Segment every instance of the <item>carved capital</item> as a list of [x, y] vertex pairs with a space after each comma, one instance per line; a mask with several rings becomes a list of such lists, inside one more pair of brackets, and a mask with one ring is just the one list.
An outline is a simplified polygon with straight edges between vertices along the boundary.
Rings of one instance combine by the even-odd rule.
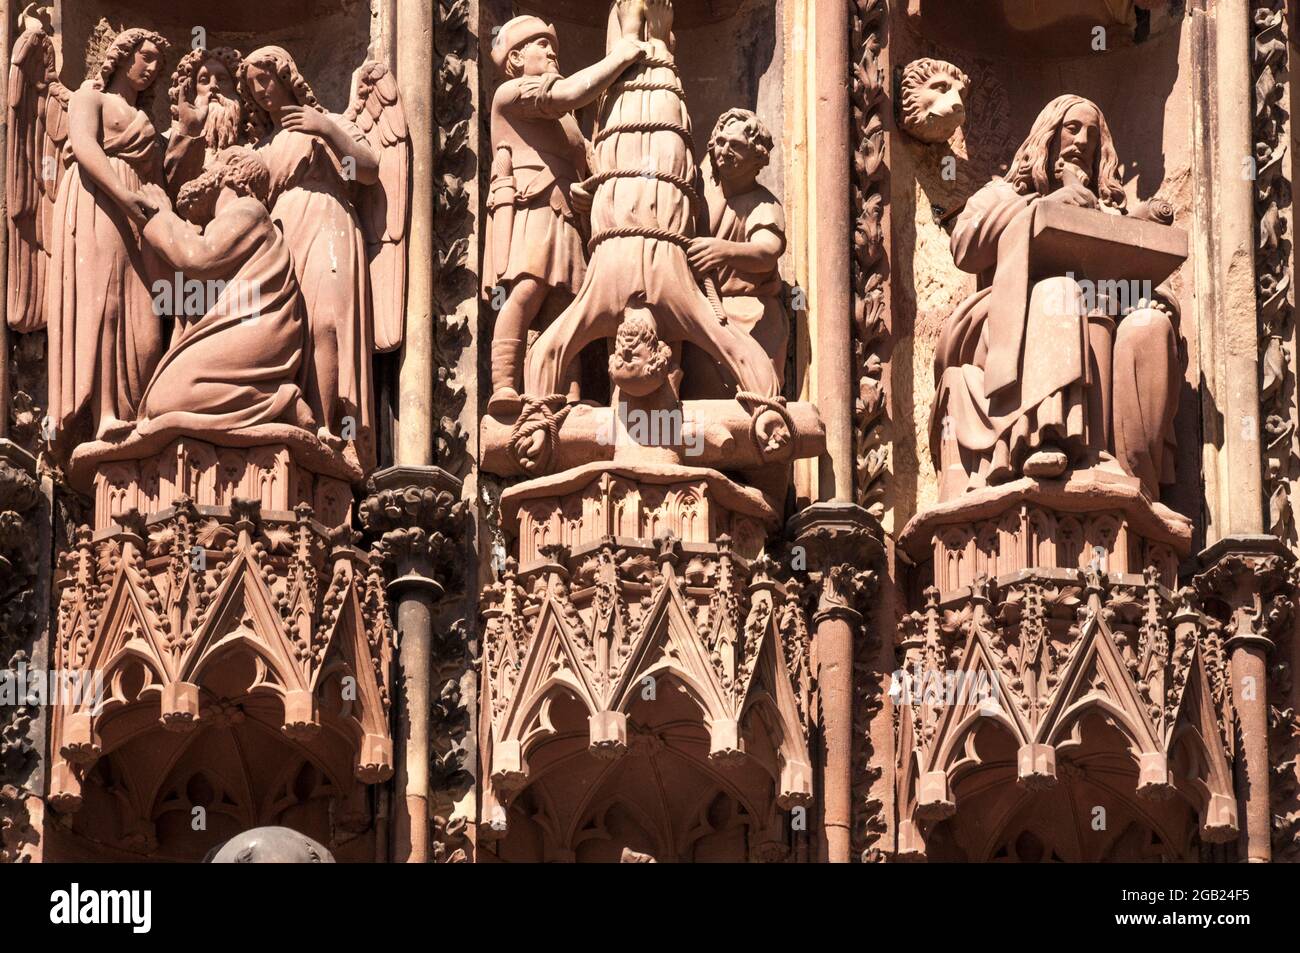
[[1246, 643], [1270, 651], [1274, 640], [1291, 617], [1293, 602], [1295, 559], [1284, 543], [1275, 536], [1263, 534], [1225, 537], [1200, 554], [1199, 561], [1206, 568], [1194, 579], [1195, 590], [1206, 612], [1223, 623], [1226, 636], [1225, 647], [1229, 649]]
[[461, 497], [461, 482], [442, 469], [434, 467], [393, 466], [377, 472], [368, 480], [368, 494], [359, 507], [361, 523], [369, 533], [379, 537], [379, 547], [391, 576], [391, 587], [395, 593], [415, 588], [426, 590], [434, 600], [462, 587], [464, 561], [459, 556], [466, 529], [467, 508]]
[[866, 613], [866, 603], [876, 591], [879, 573], [883, 567], [884, 552], [880, 524], [864, 507], [847, 503], [818, 503], [806, 508], [791, 519], [786, 529], [795, 547], [801, 547], [811, 577], [819, 586], [814, 622], [837, 615], [845, 616], [857, 623]]

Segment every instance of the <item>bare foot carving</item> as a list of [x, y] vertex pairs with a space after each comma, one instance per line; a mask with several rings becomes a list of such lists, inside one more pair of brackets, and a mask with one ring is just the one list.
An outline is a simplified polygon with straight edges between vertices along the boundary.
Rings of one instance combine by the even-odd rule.
[[646, 6], [645, 0], [617, 0], [617, 13], [623, 36], [635, 39], [640, 39], [642, 29], [645, 24]]
[[671, 35], [674, 16], [674, 12], [672, 0], [645, 0], [645, 15], [650, 40], [658, 40], [668, 44]]

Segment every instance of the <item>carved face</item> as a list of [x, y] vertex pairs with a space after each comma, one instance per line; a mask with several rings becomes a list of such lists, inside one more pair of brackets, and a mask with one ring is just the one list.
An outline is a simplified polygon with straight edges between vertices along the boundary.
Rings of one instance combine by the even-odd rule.
[[629, 308], [617, 331], [609, 359], [609, 371], [614, 384], [632, 396], [644, 397], [654, 392], [665, 381], [672, 349], [658, 338], [657, 326], [652, 315], [644, 309]]
[[903, 83], [904, 127], [909, 134], [925, 142], [938, 143], [947, 142], [965, 120], [964, 96], [967, 83], [947, 64], [936, 64], [941, 67], [931, 70], [925, 69], [910, 76], [905, 75]]
[[509, 62], [515, 75], [536, 76], [559, 72], [558, 53], [549, 36], [538, 36], [509, 53]]
[[205, 94], [210, 98], [216, 94], [230, 100], [237, 99], [238, 94], [235, 80], [222, 62], [215, 59], [208, 59], [200, 67], [194, 79], [194, 92], [196, 97]]
[[136, 91], [143, 91], [152, 86], [158, 76], [162, 60], [162, 53], [153, 42], [145, 40], [135, 51], [128, 62], [126, 72], [127, 80]]
[[1081, 103], [1073, 106], [1068, 110], [1053, 141], [1048, 168], [1055, 171], [1058, 162], [1064, 162], [1074, 166], [1086, 173], [1092, 185], [1094, 182], [1101, 136], [1100, 117], [1091, 104]]
[[295, 101], [276, 73], [269, 69], [257, 64], [250, 64], [246, 72], [248, 88], [257, 104], [273, 117], [277, 117], [285, 107], [295, 105]]
[[735, 121], [717, 131], [709, 145], [714, 167], [723, 181], [743, 181], [755, 178], [763, 167], [764, 158], [749, 139], [743, 122]]
[[196, 102], [202, 95], [207, 97], [208, 111], [203, 136], [211, 149], [220, 150], [235, 144], [239, 138], [242, 115], [242, 107], [236, 82], [226, 66], [215, 58], [204, 62], [195, 74], [193, 95]]

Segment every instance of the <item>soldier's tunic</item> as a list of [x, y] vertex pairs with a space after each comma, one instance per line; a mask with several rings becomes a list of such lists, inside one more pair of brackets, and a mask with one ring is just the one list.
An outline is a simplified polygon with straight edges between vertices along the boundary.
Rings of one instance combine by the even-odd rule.
[[[586, 266], [584, 239], [569, 199], [569, 187], [588, 176], [587, 144], [573, 116], [551, 105], [550, 88], [561, 78], [557, 73], [543, 76], [525, 76], [505, 81], [494, 96], [491, 115], [491, 134], [495, 149], [506, 146], [510, 149], [514, 183], [513, 194], [498, 181], [492, 183], [486, 231], [486, 257], [483, 277], [485, 294], [489, 296], [494, 285], [508, 285], [525, 274], [540, 279], [549, 286], [576, 293], [581, 286]], [[507, 261], [494, 261], [493, 211], [504, 201], [512, 202], [515, 208]]]

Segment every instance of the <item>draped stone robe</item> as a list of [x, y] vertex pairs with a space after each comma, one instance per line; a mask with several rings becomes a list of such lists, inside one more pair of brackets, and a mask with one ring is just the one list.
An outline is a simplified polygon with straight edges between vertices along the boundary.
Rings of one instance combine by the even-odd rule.
[[931, 452], [941, 474], [941, 497], [1013, 478], [1033, 451], [1048, 446], [1064, 450], [1073, 465], [1089, 465], [1113, 457], [1156, 498], [1160, 483], [1172, 480], [1172, 423], [1179, 380], [1175, 313], [1144, 307], [1122, 317], [1117, 330], [1115, 318], [1087, 302], [1079, 284], [1069, 275], [1030, 278], [1029, 245], [1037, 194], [1021, 195], [1008, 183], [995, 179], [972, 197], [954, 227], [951, 245], [957, 266], [979, 276], [979, 290], [960, 304], [942, 331], [934, 357], [937, 392], [931, 419]]
[[[315, 358], [308, 366], [306, 397], [320, 423], [339, 436], [347, 416], [355, 421], [357, 452], [364, 467], [373, 466], [375, 455], [371, 366], [374, 347], [373, 315], [365, 240], [351, 199], [351, 185], [327, 145], [317, 137], [281, 128], [257, 145], [256, 150], [271, 171], [271, 217], [284, 233], [303, 298]], [[326, 361], [319, 343], [329, 335], [337, 347], [337, 361]], [[331, 115], [358, 143], [365, 138], [354, 124], [339, 115]], [[334, 377], [334, 387], [324, 384], [325, 377]]]
[[[102, 423], [134, 420], [141, 395], [162, 352], [162, 324], [154, 309], [149, 273], [154, 270], [141, 250], [136, 230], [121, 208], [83, 173], [74, 159], [60, 181], [53, 214], [51, 258], [45, 310], [49, 337], [49, 415], [61, 435], [72, 427], [74, 419], [89, 409], [92, 438]], [[126, 128], [116, 133], [106, 127], [101, 145], [111, 167], [126, 189], [137, 192], [144, 181], [158, 182], [161, 174], [161, 145], [149, 117], [138, 109]]]
[[219, 296], [208, 302], [208, 312], [192, 320], [179, 319], [175, 342], [162, 360], [142, 400], [140, 433], [177, 428], [199, 432], [226, 431], [277, 422], [304, 425], [312, 422], [301, 393], [307, 323], [287, 243], [259, 201], [246, 196], [231, 203], [220, 215], [228, 228], [202, 231], [169, 212], [160, 212], [145, 226], [145, 238], [187, 279], [226, 282]]

